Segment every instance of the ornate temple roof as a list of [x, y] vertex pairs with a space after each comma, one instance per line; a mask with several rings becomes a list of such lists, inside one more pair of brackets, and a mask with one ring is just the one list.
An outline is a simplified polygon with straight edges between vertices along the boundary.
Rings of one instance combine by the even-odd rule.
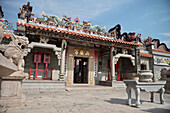
[[160, 40], [158, 39], [151, 39], [153, 38], [149, 36], [148, 38], [144, 40], [145, 47], [146, 46], [151, 46], [153, 43], [154, 47], [153, 51], [159, 52], [166, 53], [170, 54], [170, 50], [165, 43], [160, 43]]
[[167, 46], [165, 43], [160, 43], [160, 40], [158, 39], [153, 39], [152, 41], [154, 44], [154, 48], [157, 49], [158, 49], [170, 52], [170, 48], [169, 50]]
[[[83, 33], [66, 30], [59, 29], [42, 26], [34, 25], [33, 24], [17, 22], [17, 25], [25, 26], [25, 27], [33, 29], [42, 30], [51, 32], [60, 33], [62, 34], [75, 36], [80, 37], [94, 39], [102, 41], [111, 42], [116, 43], [129, 45], [134, 46], [143, 46], [142, 44], [138, 44], [136, 43], [130, 42], [119, 40], [108, 38], [104, 38], [106, 37], [92, 35]], [[67, 37], [66, 38], [67, 40]]]
[[[127, 45], [129, 49], [129, 47], [139, 46], [143, 46], [142, 44], [138, 44], [138, 40], [140, 37], [140, 35], [135, 36], [135, 33], [133, 36], [129, 35], [127, 35], [129, 36], [131, 40], [124, 40], [127, 36], [123, 35], [121, 36], [125, 38], [121, 38], [121, 39], [116, 38], [118, 30], [119, 29], [114, 30], [115, 29], [115, 27], [112, 32], [105, 32], [106, 27], [101, 27], [98, 25], [93, 25], [88, 21], [83, 21], [83, 23], [80, 23], [80, 21], [78, 17], [72, 21], [71, 22], [71, 17], [67, 17], [65, 14], [61, 19], [57, 16], [55, 15], [48, 15], [44, 13], [46, 12], [42, 12], [42, 17], [44, 18], [38, 18], [32, 17], [32, 5], [31, 7], [29, 1], [27, 5], [23, 5], [18, 14], [18, 19], [17, 26], [20, 30], [25, 32], [25, 30], [32, 34], [36, 35], [47, 36], [55, 38], [60, 38], [74, 41], [78, 41], [97, 44], [103, 45], [101, 44], [112, 46], [119, 46], [124, 47], [122, 46]], [[24, 27], [23, 30], [21, 30], [22, 28], [20, 27]], [[60, 36], [58, 35], [59, 33], [60, 35]]]

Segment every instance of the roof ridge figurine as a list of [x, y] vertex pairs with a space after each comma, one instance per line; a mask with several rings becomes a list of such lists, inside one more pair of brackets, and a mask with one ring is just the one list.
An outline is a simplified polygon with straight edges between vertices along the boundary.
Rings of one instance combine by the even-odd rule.
[[22, 8], [21, 10], [21, 8], [19, 9], [18, 18], [21, 19], [27, 19], [27, 24], [29, 22], [30, 18], [33, 14], [32, 13], [32, 6], [30, 6], [30, 2], [28, 2], [27, 5], [23, 5]]
[[60, 18], [55, 15], [48, 16], [48, 15], [44, 13], [46, 12], [42, 12], [42, 16], [45, 17], [47, 17], [49, 19], [53, 19], [59, 24], [64, 25], [68, 24], [66, 23], [71, 21], [71, 17], [67, 17], [66, 15], [62, 15], [64, 16], [60, 19], [58, 19]]

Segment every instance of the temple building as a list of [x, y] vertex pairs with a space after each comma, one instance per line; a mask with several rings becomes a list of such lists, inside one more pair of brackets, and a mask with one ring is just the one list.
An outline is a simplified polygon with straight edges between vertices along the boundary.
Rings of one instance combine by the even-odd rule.
[[[95, 85], [101, 84], [105, 81], [110, 81], [109, 83], [113, 86], [113, 81], [120, 81], [120, 82], [124, 79], [128, 79], [137, 76], [138, 70], [152, 70], [155, 77], [160, 78], [160, 74], [161, 68], [165, 67], [170, 69], [170, 52], [167, 48], [165, 44], [160, 45], [159, 40], [148, 39], [143, 42], [141, 38], [141, 34], [129, 33], [125, 33], [121, 34], [121, 27], [119, 24], [112, 28], [107, 32], [105, 32], [106, 27], [101, 27], [97, 25], [93, 26], [90, 22], [83, 21], [83, 23], [81, 23], [78, 17], [71, 21], [71, 17], [64, 15], [61, 19], [54, 15], [49, 15], [42, 11], [42, 17], [36, 18], [32, 12], [33, 7], [28, 3], [27, 5], [23, 5], [18, 14], [17, 30], [15, 30], [15, 34], [28, 37], [29, 41], [28, 49], [26, 48], [24, 57], [25, 61], [25, 66], [24, 71], [29, 74], [28, 80], [41, 80], [64, 81], [66, 84], [66, 86], [78, 84]], [[156, 61], [161, 58], [165, 59], [161, 63]], [[4, 32], [4, 40], [5, 38], [9, 39]]]

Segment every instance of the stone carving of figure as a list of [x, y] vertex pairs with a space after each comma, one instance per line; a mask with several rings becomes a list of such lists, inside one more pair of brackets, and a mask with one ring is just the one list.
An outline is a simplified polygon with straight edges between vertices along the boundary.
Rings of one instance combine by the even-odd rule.
[[27, 18], [27, 22], [28, 22], [31, 16], [32, 8], [32, 6], [30, 6], [30, 2], [28, 2], [27, 5], [23, 5], [21, 10], [21, 7], [18, 14], [18, 18], [23, 19]]
[[26, 5], [23, 5], [22, 10], [21, 8], [19, 9], [18, 18], [23, 19], [27, 18], [26, 17], [27, 7]]
[[168, 77], [169, 79], [170, 75], [170, 68], [168, 71], [166, 68], [162, 68], [161, 71], [161, 78], [167, 78]]
[[28, 7], [27, 12], [27, 16], [26, 14], [27, 19], [27, 23], [30, 19], [32, 10], [32, 6], [30, 6], [30, 2], [27, 3], [27, 9]]
[[12, 62], [18, 66], [18, 70], [20, 71], [24, 71], [24, 67], [25, 63], [23, 58], [24, 56], [24, 49], [28, 46], [29, 42], [27, 37], [23, 36], [19, 36], [12, 34], [11, 35], [12, 41], [10, 42], [4, 53], [5, 56]]
[[41, 37], [40, 38], [40, 43], [45, 43], [46, 45], [49, 40], [49, 38]]

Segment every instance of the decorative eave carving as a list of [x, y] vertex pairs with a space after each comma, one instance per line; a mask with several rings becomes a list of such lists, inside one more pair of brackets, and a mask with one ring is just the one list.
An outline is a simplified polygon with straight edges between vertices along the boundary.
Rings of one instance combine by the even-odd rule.
[[59, 48], [54, 45], [41, 43], [33, 42], [31, 42], [28, 46], [28, 48], [24, 51], [25, 53], [25, 57], [30, 51], [31, 53], [31, 49], [33, 49], [35, 47], [48, 48], [53, 49], [53, 51], [54, 51], [56, 56], [57, 56], [58, 59], [61, 59], [61, 48]]
[[118, 53], [120, 54], [115, 55], [115, 60], [114, 64], [118, 64], [117, 63], [120, 57], [129, 58], [131, 61], [134, 67], [135, 65], [135, 57], [131, 56], [133, 55], [122, 54]]

